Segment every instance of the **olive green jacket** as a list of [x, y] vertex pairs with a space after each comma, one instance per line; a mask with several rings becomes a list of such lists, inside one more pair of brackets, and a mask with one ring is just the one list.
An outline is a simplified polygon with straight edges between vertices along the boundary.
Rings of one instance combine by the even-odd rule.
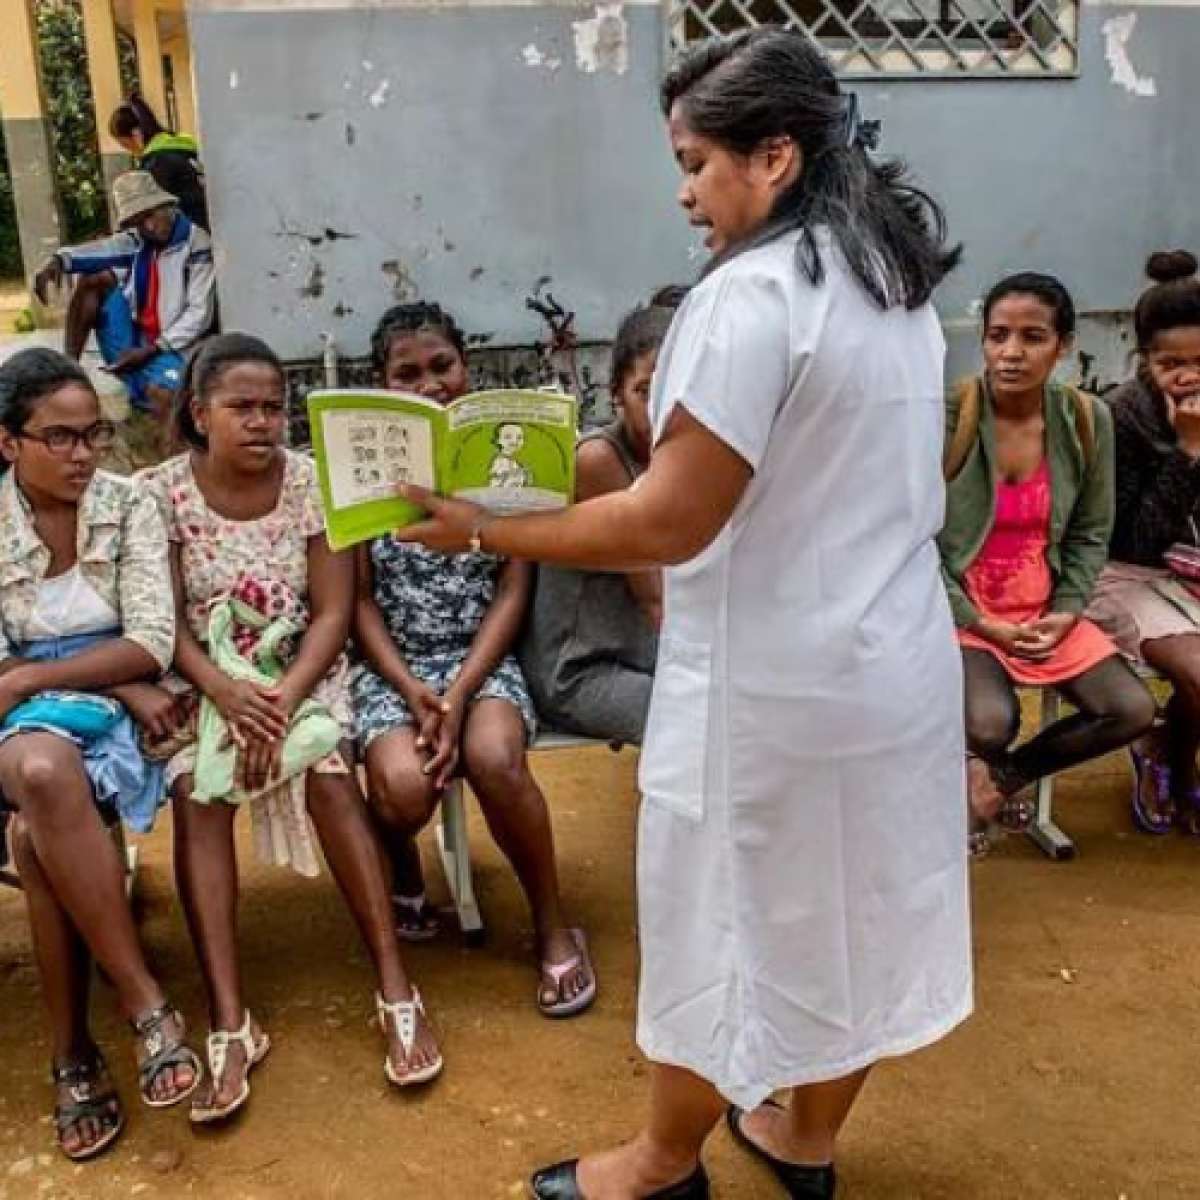
[[[1077, 425], [1074, 400], [1066, 390], [1051, 383], [1046, 392], [1045, 433], [1052, 496], [1047, 556], [1054, 582], [1049, 611], [1082, 614], [1090, 599], [1096, 578], [1106, 561], [1114, 517], [1115, 472], [1112, 416], [1105, 402], [1091, 398], [1095, 445], [1085, 449]], [[984, 384], [979, 416], [979, 435], [958, 472], [947, 484], [945, 523], [938, 539], [944, 578], [957, 626], [966, 628], [982, 619], [963, 586], [963, 577], [980, 552], [994, 522], [997, 487], [995, 460], [995, 423], [990, 391]], [[956, 389], [946, 399], [946, 440], [949, 445], [958, 423], [959, 395]]]

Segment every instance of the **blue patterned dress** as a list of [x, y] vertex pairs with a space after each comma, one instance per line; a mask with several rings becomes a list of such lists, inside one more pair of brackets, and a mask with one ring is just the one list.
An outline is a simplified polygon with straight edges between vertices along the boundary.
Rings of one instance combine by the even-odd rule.
[[[446, 555], [384, 537], [370, 544], [374, 597], [390, 634], [412, 674], [441, 695], [457, 675], [494, 598], [503, 559], [485, 554]], [[364, 664], [356, 666], [352, 682], [356, 738], [362, 751], [378, 736], [414, 722], [408, 706], [395, 689]], [[476, 693], [474, 699], [501, 699], [514, 705], [520, 713], [530, 740], [536, 731], [536, 716], [526, 683], [515, 658], [509, 653]]]

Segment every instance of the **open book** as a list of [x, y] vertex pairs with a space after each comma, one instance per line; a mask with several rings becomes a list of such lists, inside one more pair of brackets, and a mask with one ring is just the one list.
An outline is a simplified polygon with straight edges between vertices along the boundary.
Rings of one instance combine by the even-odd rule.
[[573, 500], [575, 450], [578, 428], [577, 403], [573, 398], [555, 393], [509, 390], [473, 393], [446, 405], [404, 392], [332, 390], [314, 392], [307, 398], [314, 452], [323, 499], [329, 544], [337, 550], [421, 519], [422, 509], [396, 495], [397, 484], [410, 483], [430, 488], [440, 495], [470, 500], [500, 514], [563, 508]]

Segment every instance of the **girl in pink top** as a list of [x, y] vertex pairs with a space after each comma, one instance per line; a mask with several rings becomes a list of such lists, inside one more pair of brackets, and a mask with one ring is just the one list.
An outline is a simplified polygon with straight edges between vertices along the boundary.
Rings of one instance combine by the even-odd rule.
[[[1051, 383], [1051, 374], [1073, 340], [1076, 314], [1069, 294], [1057, 279], [1028, 273], [1002, 280], [985, 301], [983, 347], [986, 369], [982, 385], [979, 440], [948, 486], [947, 532], [941, 538], [943, 561], [959, 600], [955, 614], [971, 609], [971, 620], [958, 620], [963, 658], [971, 807], [979, 826], [971, 839], [974, 852], [987, 850], [986, 821], [998, 818], [1008, 829], [1025, 829], [1034, 815], [1026, 791], [1037, 779], [1124, 746], [1147, 729], [1155, 717], [1155, 702], [1103, 631], [1075, 610], [1056, 611], [1056, 561], [1061, 572], [1064, 553], [1054, 540], [1071, 541], [1083, 493], [1077, 486], [1068, 514], [1056, 489], [1072, 487], [1066, 464], [1082, 450], [1084, 477], [1106, 472], [1110, 495], [1113, 468], [1110, 420], [1100, 401], [1076, 397]], [[1014, 749], [1021, 723], [1016, 685], [1053, 686], [1067, 697], [1076, 711]], [[954, 507], [976, 502], [980, 473], [994, 481], [989, 523], [981, 526], [978, 552], [964, 565], [956, 551], [965, 527], [976, 525]], [[1079, 427], [1091, 421], [1092, 436], [1081, 436]], [[1090, 591], [1095, 578], [1091, 571], [1081, 586]], [[1076, 413], [1079, 405], [1089, 405], [1085, 418]], [[1059, 439], [1089, 444], [1066, 447]], [[981, 503], [980, 520], [989, 519]]]

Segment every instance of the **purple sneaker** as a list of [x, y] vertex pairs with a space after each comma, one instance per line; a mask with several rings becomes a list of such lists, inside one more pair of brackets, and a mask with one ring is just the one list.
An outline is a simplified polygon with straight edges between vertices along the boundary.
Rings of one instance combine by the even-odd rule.
[[1169, 768], [1156, 756], [1131, 745], [1130, 751], [1135, 774], [1135, 780], [1132, 796], [1132, 813], [1135, 824], [1142, 832], [1153, 835], [1163, 835], [1171, 832], [1174, 824], [1175, 806], [1171, 791], [1171, 774]]

